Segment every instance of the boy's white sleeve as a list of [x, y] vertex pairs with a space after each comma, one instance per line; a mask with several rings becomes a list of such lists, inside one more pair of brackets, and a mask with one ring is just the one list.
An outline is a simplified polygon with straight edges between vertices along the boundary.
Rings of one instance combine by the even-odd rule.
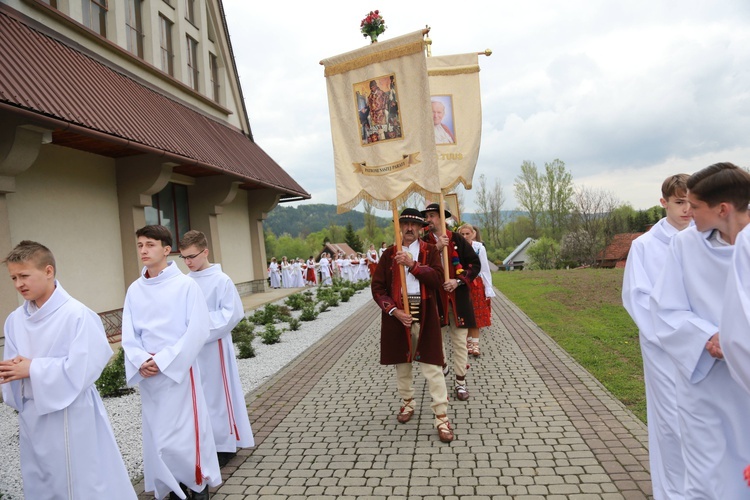
[[125, 303], [123, 309], [122, 327], [121, 328], [122, 336], [122, 347], [125, 353], [126, 382], [130, 386], [136, 385], [144, 378], [140, 375], [139, 370], [143, 363], [148, 360], [152, 355], [143, 348], [140, 333], [135, 331], [132, 319], [132, 310], [128, 295], [126, 295]]
[[[10, 406], [18, 411], [23, 410], [23, 403], [21, 387], [22, 381], [18, 380], [2, 384], [2, 393], [3, 401]], [[11, 327], [12, 315], [5, 322], [4, 330], [5, 338], [4, 355], [3, 359], [6, 360], [14, 358], [19, 354], [14, 342], [14, 337], [11, 331]]]
[[184, 302], [180, 304], [175, 304], [175, 307], [183, 307], [187, 323], [185, 332], [176, 343], [163, 349], [154, 355], [153, 358], [162, 373], [177, 383], [181, 383], [187, 375], [208, 337], [210, 329], [210, 323], [208, 309], [203, 293], [197, 283], [191, 280], [187, 294]]
[[748, 240], [746, 231], [742, 231], [736, 242], [732, 266], [729, 270], [725, 295], [725, 302], [720, 327], [720, 344], [731, 375], [746, 391], [750, 393], [750, 287], [750, 244]]
[[89, 388], [98, 378], [112, 355], [112, 351], [107, 340], [101, 320], [97, 314], [92, 311], [85, 309], [75, 322], [64, 322], [63, 326], [75, 324], [75, 331], [65, 331], [60, 334], [74, 336], [66, 357], [40, 357], [32, 359], [29, 378], [37, 411], [42, 415], [66, 408], [83, 392]]
[[672, 359], [679, 371], [692, 383], [696, 383], [705, 378], [716, 361], [705, 348], [706, 343], [714, 333], [718, 332], [718, 326], [700, 317], [693, 312], [687, 295], [680, 252], [676, 244], [677, 239], [673, 238], [664, 266], [656, 282], [650, 298], [650, 305], [654, 326], [654, 332], [662, 347]]
[[244, 315], [244, 308], [238, 292], [231, 280], [227, 279], [223, 285], [223, 290], [221, 291], [219, 309], [209, 313], [210, 319], [210, 334], [206, 343], [212, 342], [230, 335], [233, 328], [237, 325]]
[[645, 247], [641, 240], [636, 239], [632, 244], [626, 261], [622, 289], [622, 297], [623, 305], [637, 326], [641, 335], [652, 343], [660, 344], [654, 332], [653, 321], [650, 309], [650, 297], [653, 287], [653, 282], [657, 277], [648, 275], [645, 268]]

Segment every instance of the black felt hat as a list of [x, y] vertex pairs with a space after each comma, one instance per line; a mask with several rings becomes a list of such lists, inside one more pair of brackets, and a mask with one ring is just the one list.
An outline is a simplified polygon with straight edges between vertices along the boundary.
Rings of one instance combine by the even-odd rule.
[[[438, 212], [439, 214], [440, 208], [438, 203], [430, 203], [421, 213], [422, 217], [426, 217], [426, 213], [431, 211]], [[445, 218], [447, 219], [452, 217], [452, 215], [448, 210], [444, 210]]]
[[424, 226], [429, 225], [425, 221], [421, 212], [416, 209], [412, 208], [405, 208], [401, 213], [399, 217], [399, 223], [408, 222], [416, 222]]

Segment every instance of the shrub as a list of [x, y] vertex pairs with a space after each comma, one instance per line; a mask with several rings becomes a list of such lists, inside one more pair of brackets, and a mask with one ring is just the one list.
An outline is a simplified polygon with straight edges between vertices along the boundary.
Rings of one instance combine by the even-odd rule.
[[[251, 317], [251, 321], [257, 325], [265, 325], [272, 324], [275, 322], [280, 310], [280, 306], [272, 304], [266, 304], [263, 309], [257, 309]], [[286, 310], [288, 311], [288, 307]]]
[[340, 293], [342, 302], [348, 302], [349, 300], [355, 293], [353, 290], [349, 289], [342, 289]]
[[329, 306], [328, 302], [322, 302], [319, 304], [319, 308], [318, 311], [316, 315], [320, 313], [325, 312], [328, 310], [330, 306]]
[[253, 332], [255, 326], [246, 318], [242, 318], [232, 331], [232, 338], [238, 349], [237, 356], [241, 359], [251, 358], [255, 356], [255, 351], [252, 343], [255, 336]]
[[294, 311], [302, 309], [306, 304], [312, 302], [312, 294], [306, 294], [296, 293], [287, 297], [285, 303]]
[[277, 343], [279, 342], [282, 331], [277, 328], [272, 324], [267, 324], [264, 330], [260, 335], [263, 343], [268, 345]]
[[301, 321], [297, 318], [291, 318], [288, 323], [289, 323], [289, 329], [292, 331], [298, 331], [301, 326]]
[[336, 295], [333, 296], [328, 298], [327, 297], [326, 301], [321, 303], [321, 307], [324, 304], [329, 307], [337, 307], [339, 304], [339, 297]]
[[302, 321], [312, 321], [317, 318], [318, 313], [315, 309], [313, 305], [308, 305], [303, 309], [301, 314], [299, 318]]
[[126, 388], [127, 383], [126, 379], [124, 349], [120, 348], [116, 356], [104, 369], [98, 380], [96, 380], [95, 384], [99, 392], [102, 397], [115, 397], [131, 391]]

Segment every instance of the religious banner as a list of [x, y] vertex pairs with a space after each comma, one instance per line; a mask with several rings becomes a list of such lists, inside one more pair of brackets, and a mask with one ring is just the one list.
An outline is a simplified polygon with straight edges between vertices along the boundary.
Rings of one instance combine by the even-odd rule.
[[427, 67], [422, 30], [389, 40], [377, 42], [357, 50], [323, 60], [327, 85], [333, 145], [337, 195], [337, 208], [340, 213], [352, 209], [363, 200], [380, 209], [388, 210], [401, 203], [412, 193], [417, 192], [424, 196], [434, 196], [440, 192], [436, 147], [431, 124], [430, 86], [427, 77]]
[[481, 104], [479, 82], [478, 53], [453, 55], [428, 57], [427, 62], [431, 99], [432, 127], [436, 144], [441, 188], [444, 193], [450, 192], [460, 183], [467, 189], [471, 189], [473, 176], [479, 153], [481, 134]]

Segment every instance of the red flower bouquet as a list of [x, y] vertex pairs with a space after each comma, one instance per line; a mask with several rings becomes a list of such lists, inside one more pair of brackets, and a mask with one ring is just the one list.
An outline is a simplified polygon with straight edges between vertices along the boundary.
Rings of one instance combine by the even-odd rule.
[[376, 42], [379, 35], [385, 31], [387, 27], [382, 16], [380, 15], [378, 10], [370, 11], [368, 15], [361, 21], [360, 30], [364, 37], [371, 37], [372, 42]]

